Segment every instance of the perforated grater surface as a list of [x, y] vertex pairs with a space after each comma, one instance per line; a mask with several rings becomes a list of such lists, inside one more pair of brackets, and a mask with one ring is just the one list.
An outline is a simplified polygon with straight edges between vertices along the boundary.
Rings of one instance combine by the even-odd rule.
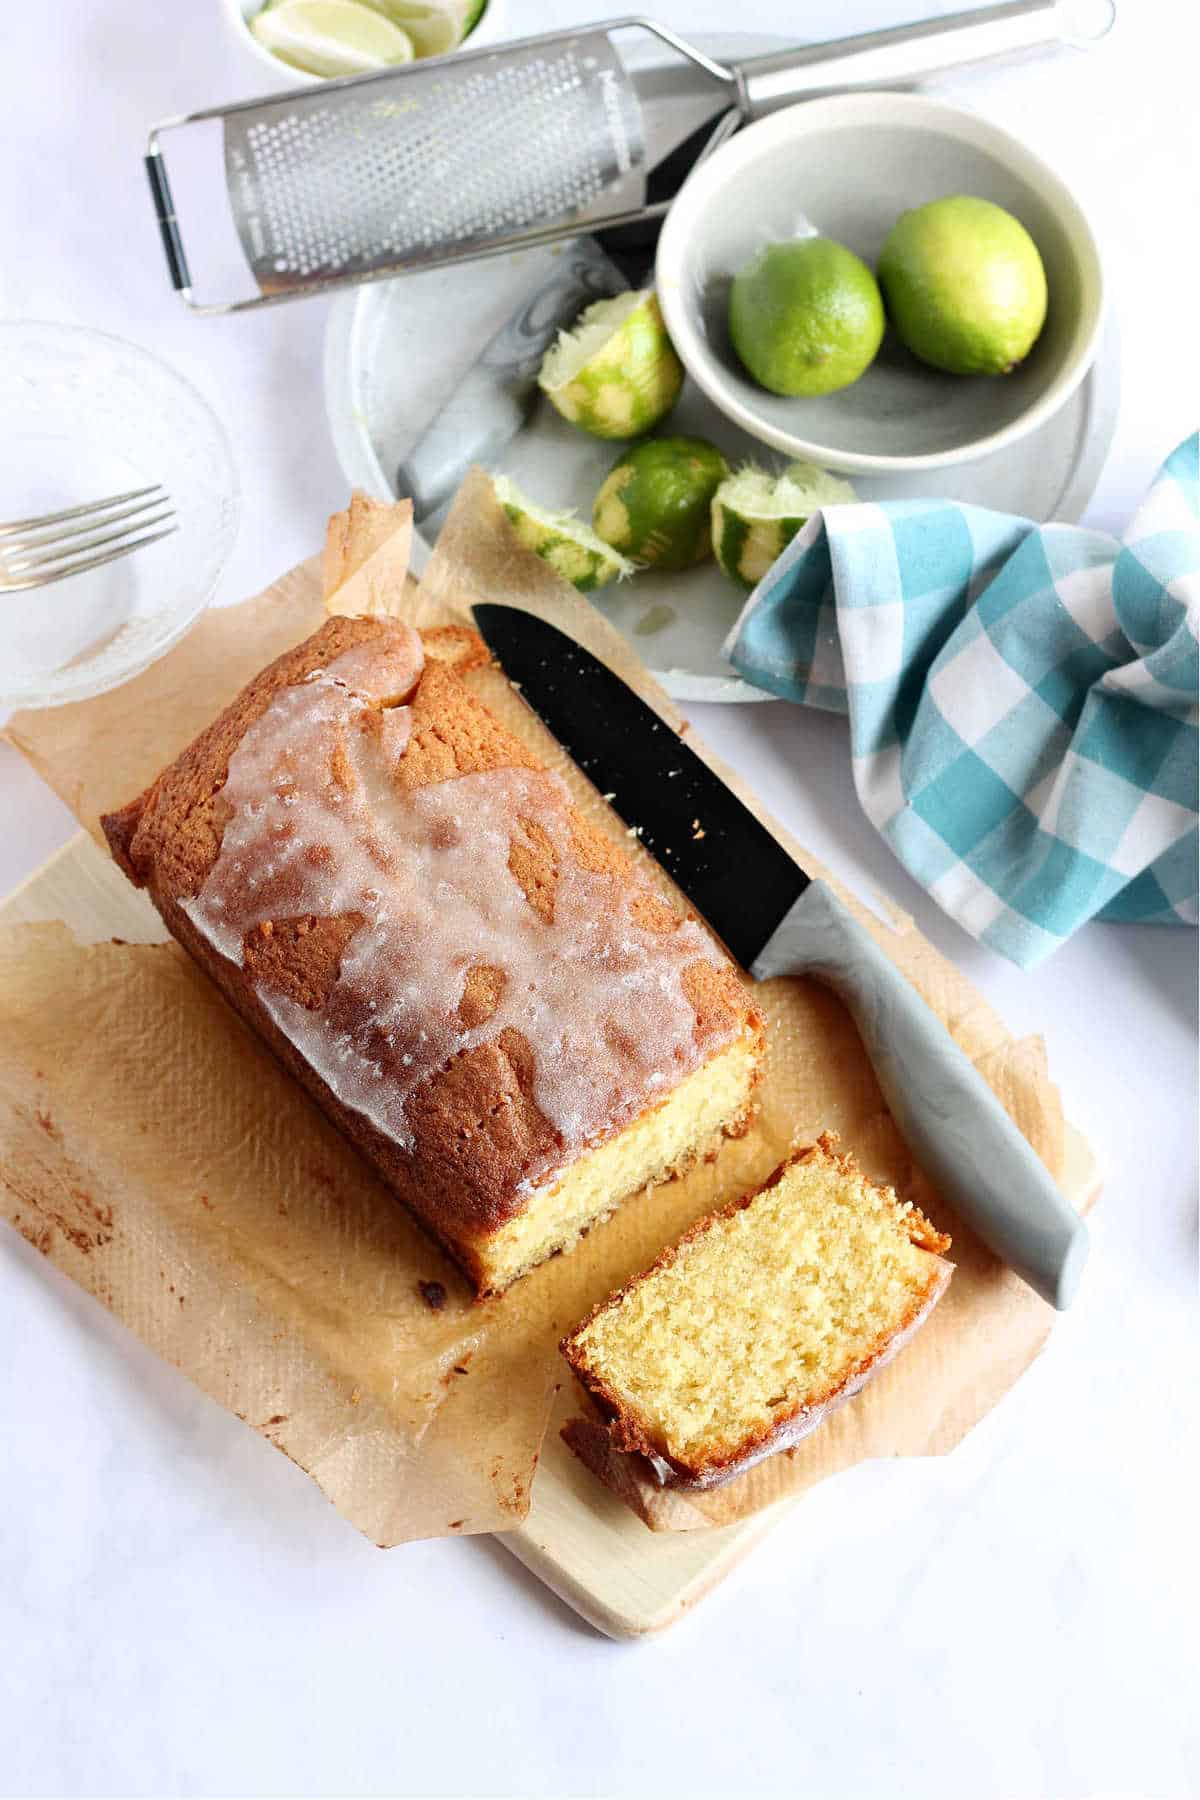
[[[636, 218], [643, 208], [646, 174], [642, 111], [634, 85], [609, 34], [638, 22], [617, 21], [603, 30], [551, 33], [494, 50], [467, 51], [367, 77], [354, 78], [169, 122], [152, 133], [147, 163], [174, 284], [197, 310], [221, 311], [539, 242], [606, 222]], [[163, 159], [163, 135], [212, 121], [222, 125], [225, 190], [234, 228], [259, 293], [249, 298], [205, 304], [197, 301]]]
[[605, 34], [563, 40], [524, 60], [492, 55], [413, 68], [404, 78], [364, 89], [312, 90], [285, 107], [273, 102], [231, 116], [224, 127], [227, 180], [245, 253], [263, 293], [440, 259], [448, 247], [473, 254], [532, 225], [590, 221], [602, 213], [638, 207], [643, 188], [640, 110], [620, 61]]
[[[1004, 4], [925, 23], [722, 65], [657, 22], [636, 17], [518, 40], [497, 49], [477, 49], [168, 121], [151, 132], [146, 163], [172, 282], [193, 311], [234, 311], [331, 287], [499, 253], [662, 214], [673, 196], [648, 192], [648, 177], [695, 140], [690, 162], [744, 121], [808, 95], [914, 79], [939, 69], [1066, 41], [1078, 41], [1070, 14], [1082, 0], [1005, 0]], [[172, 190], [180, 144], [214, 128], [219, 134], [217, 193], [201, 184], [189, 201], [188, 236], [215, 225], [245, 295], [198, 299]], [[614, 38], [621, 34], [649, 35], [673, 51], [682, 81], [666, 88], [628, 68]], [[172, 138], [172, 177], [163, 156], [166, 135]]]

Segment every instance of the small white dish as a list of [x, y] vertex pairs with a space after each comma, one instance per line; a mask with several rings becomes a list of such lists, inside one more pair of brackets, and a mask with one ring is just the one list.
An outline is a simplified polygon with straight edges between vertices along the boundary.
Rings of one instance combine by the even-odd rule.
[[40, 589], [0, 595], [0, 708], [42, 707], [82, 700], [116, 686], [146, 668], [183, 636], [211, 598], [236, 537], [239, 508], [238, 484], [227, 434], [207, 403], [187, 381], [143, 350], [112, 336], [71, 326], [40, 322], [0, 323], [0, 520], [38, 515], [161, 482], [177, 512], [177, 532], [110, 564]]
[[[290, 86], [299, 87], [320, 84], [325, 78], [297, 68], [283, 61], [261, 45], [248, 27], [250, 20], [263, 9], [266, 0], [222, 0], [223, 8], [230, 29], [239, 42], [273, 77], [273, 92]], [[476, 48], [499, 39], [504, 0], [488, 0], [484, 11], [459, 48]]]
[[[792, 106], [744, 129], [696, 169], [669, 213], [658, 247], [656, 283], [668, 331], [689, 374], [724, 415], [762, 442], [836, 470], [884, 475], [939, 469], [999, 452], [1044, 424], [1076, 390], [1096, 355], [1103, 319], [1104, 285], [1099, 251], [1087, 218], [1060, 177], [1009, 133], [971, 113], [917, 93], [872, 93], [835, 96]], [[982, 196], [1013, 212], [1032, 234], [1045, 264], [1050, 298], [1046, 325], [1026, 361], [1006, 377], [955, 378], [919, 363], [888, 334], [876, 361], [856, 384], [819, 398], [786, 398], [766, 391], [747, 374], [729, 343], [726, 319], [731, 278], [766, 242], [815, 231], [847, 245], [873, 267], [890, 227], [904, 210], [956, 192]]]

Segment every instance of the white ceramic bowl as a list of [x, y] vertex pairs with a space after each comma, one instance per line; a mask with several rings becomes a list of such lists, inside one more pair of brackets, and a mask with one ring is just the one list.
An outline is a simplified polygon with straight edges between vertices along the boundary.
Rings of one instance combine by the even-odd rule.
[[[325, 78], [304, 71], [284, 62], [262, 46], [249, 29], [249, 20], [262, 10], [266, 0], [221, 0], [230, 29], [239, 42], [274, 77], [274, 90], [280, 90], [288, 86], [316, 85]], [[500, 19], [503, 9], [503, 0], [488, 0], [485, 11], [460, 48], [476, 48], [500, 37]]]
[[[765, 444], [838, 470], [877, 474], [913, 472], [968, 461], [1012, 445], [1051, 417], [1083, 379], [1098, 348], [1104, 301], [1101, 258], [1088, 220], [1061, 178], [1010, 134], [972, 113], [914, 93], [874, 93], [830, 97], [794, 105], [746, 128], [696, 169], [672, 207], [659, 241], [656, 280], [667, 329], [690, 375], [723, 413]], [[847, 245], [873, 267], [886, 236], [901, 211], [957, 192], [978, 195], [1012, 211], [1033, 235], [1046, 268], [1049, 297], [1046, 325], [1026, 361], [1005, 377], [955, 377], [927, 367], [908, 354], [889, 331], [877, 359], [857, 383], [819, 398], [786, 398], [769, 393], [748, 375], [730, 345], [726, 319], [731, 278], [765, 242], [814, 231]]]
[[123, 558], [44, 588], [0, 595], [0, 708], [49, 706], [87, 698], [116, 686], [147, 667], [188, 631], [212, 595], [236, 537], [239, 508], [237, 479], [226, 431], [201, 395], [175, 371], [132, 344], [98, 332], [56, 323], [0, 323], [0, 519], [26, 518], [162, 482], [176, 510], [178, 531]]

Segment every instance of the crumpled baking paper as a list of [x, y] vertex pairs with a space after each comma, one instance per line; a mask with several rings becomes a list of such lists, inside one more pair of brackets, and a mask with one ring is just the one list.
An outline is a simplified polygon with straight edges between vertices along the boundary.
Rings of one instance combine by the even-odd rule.
[[[586, 1416], [578, 1438], [596, 1472], [654, 1529], [689, 1530], [733, 1522], [866, 1457], [935, 1454], [955, 1444], [1027, 1367], [1048, 1333], [1052, 1312], [978, 1244], [914, 1166], [884, 1106], [852, 1022], [835, 997], [810, 981], [765, 984], [770, 1060], [757, 1125], [711, 1164], [626, 1203], [613, 1219], [496, 1299], [475, 1303], [460, 1276], [187, 959], [99, 847], [80, 837], [53, 876], [8, 904], [0, 937], [0, 1215], [161, 1354], [305, 1469], [347, 1519], [381, 1546], [454, 1532], [509, 1531], [525, 1516], [555, 1391], [569, 1382], [556, 1343], [593, 1303], [644, 1266], [696, 1218], [766, 1175], [794, 1142], [834, 1128], [872, 1176], [890, 1181], [954, 1236], [955, 1280], [927, 1326], [882, 1376], [806, 1441], [711, 1494], [684, 1496], [656, 1489], [635, 1459], [613, 1457]], [[208, 612], [184, 642], [126, 687], [72, 707], [14, 716], [6, 732], [98, 840], [98, 815], [132, 798], [267, 661], [317, 627], [324, 613], [316, 559], [241, 606]], [[468, 623], [471, 599], [509, 600], [549, 617], [605, 658], [678, 728], [673, 707], [602, 615], [515, 542], [483, 474], [466, 482], [419, 587], [403, 580], [407, 530], [372, 535], [358, 587], [421, 626]], [[832, 883], [963, 1044], [1052, 1170], [1061, 1177], [1071, 1147], [1040, 1039], [1013, 1040], [994, 1011], [898, 911], [885, 923]], [[463, 678], [573, 786], [582, 808], [640, 857], [645, 854], [494, 667]], [[808, 870], [831, 875], [779, 832]], [[562, 1393], [558, 1413], [585, 1405]]]

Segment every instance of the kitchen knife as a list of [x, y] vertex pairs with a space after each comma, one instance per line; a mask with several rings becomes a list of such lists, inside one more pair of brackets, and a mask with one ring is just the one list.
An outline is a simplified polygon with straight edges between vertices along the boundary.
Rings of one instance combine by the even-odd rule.
[[548, 622], [518, 608], [480, 602], [473, 609], [478, 630], [526, 701], [639, 837], [741, 964], [758, 980], [784, 976], [813, 976], [836, 991], [854, 1018], [888, 1106], [916, 1159], [971, 1228], [1042, 1297], [1063, 1310], [1074, 1296], [1087, 1254], [1088, 1233], [1039, 1158], [949, 1032], [866, 930], [845, 909], [825, 883], [811, 879], [722, 781], [640, 697], [598, 659]]

